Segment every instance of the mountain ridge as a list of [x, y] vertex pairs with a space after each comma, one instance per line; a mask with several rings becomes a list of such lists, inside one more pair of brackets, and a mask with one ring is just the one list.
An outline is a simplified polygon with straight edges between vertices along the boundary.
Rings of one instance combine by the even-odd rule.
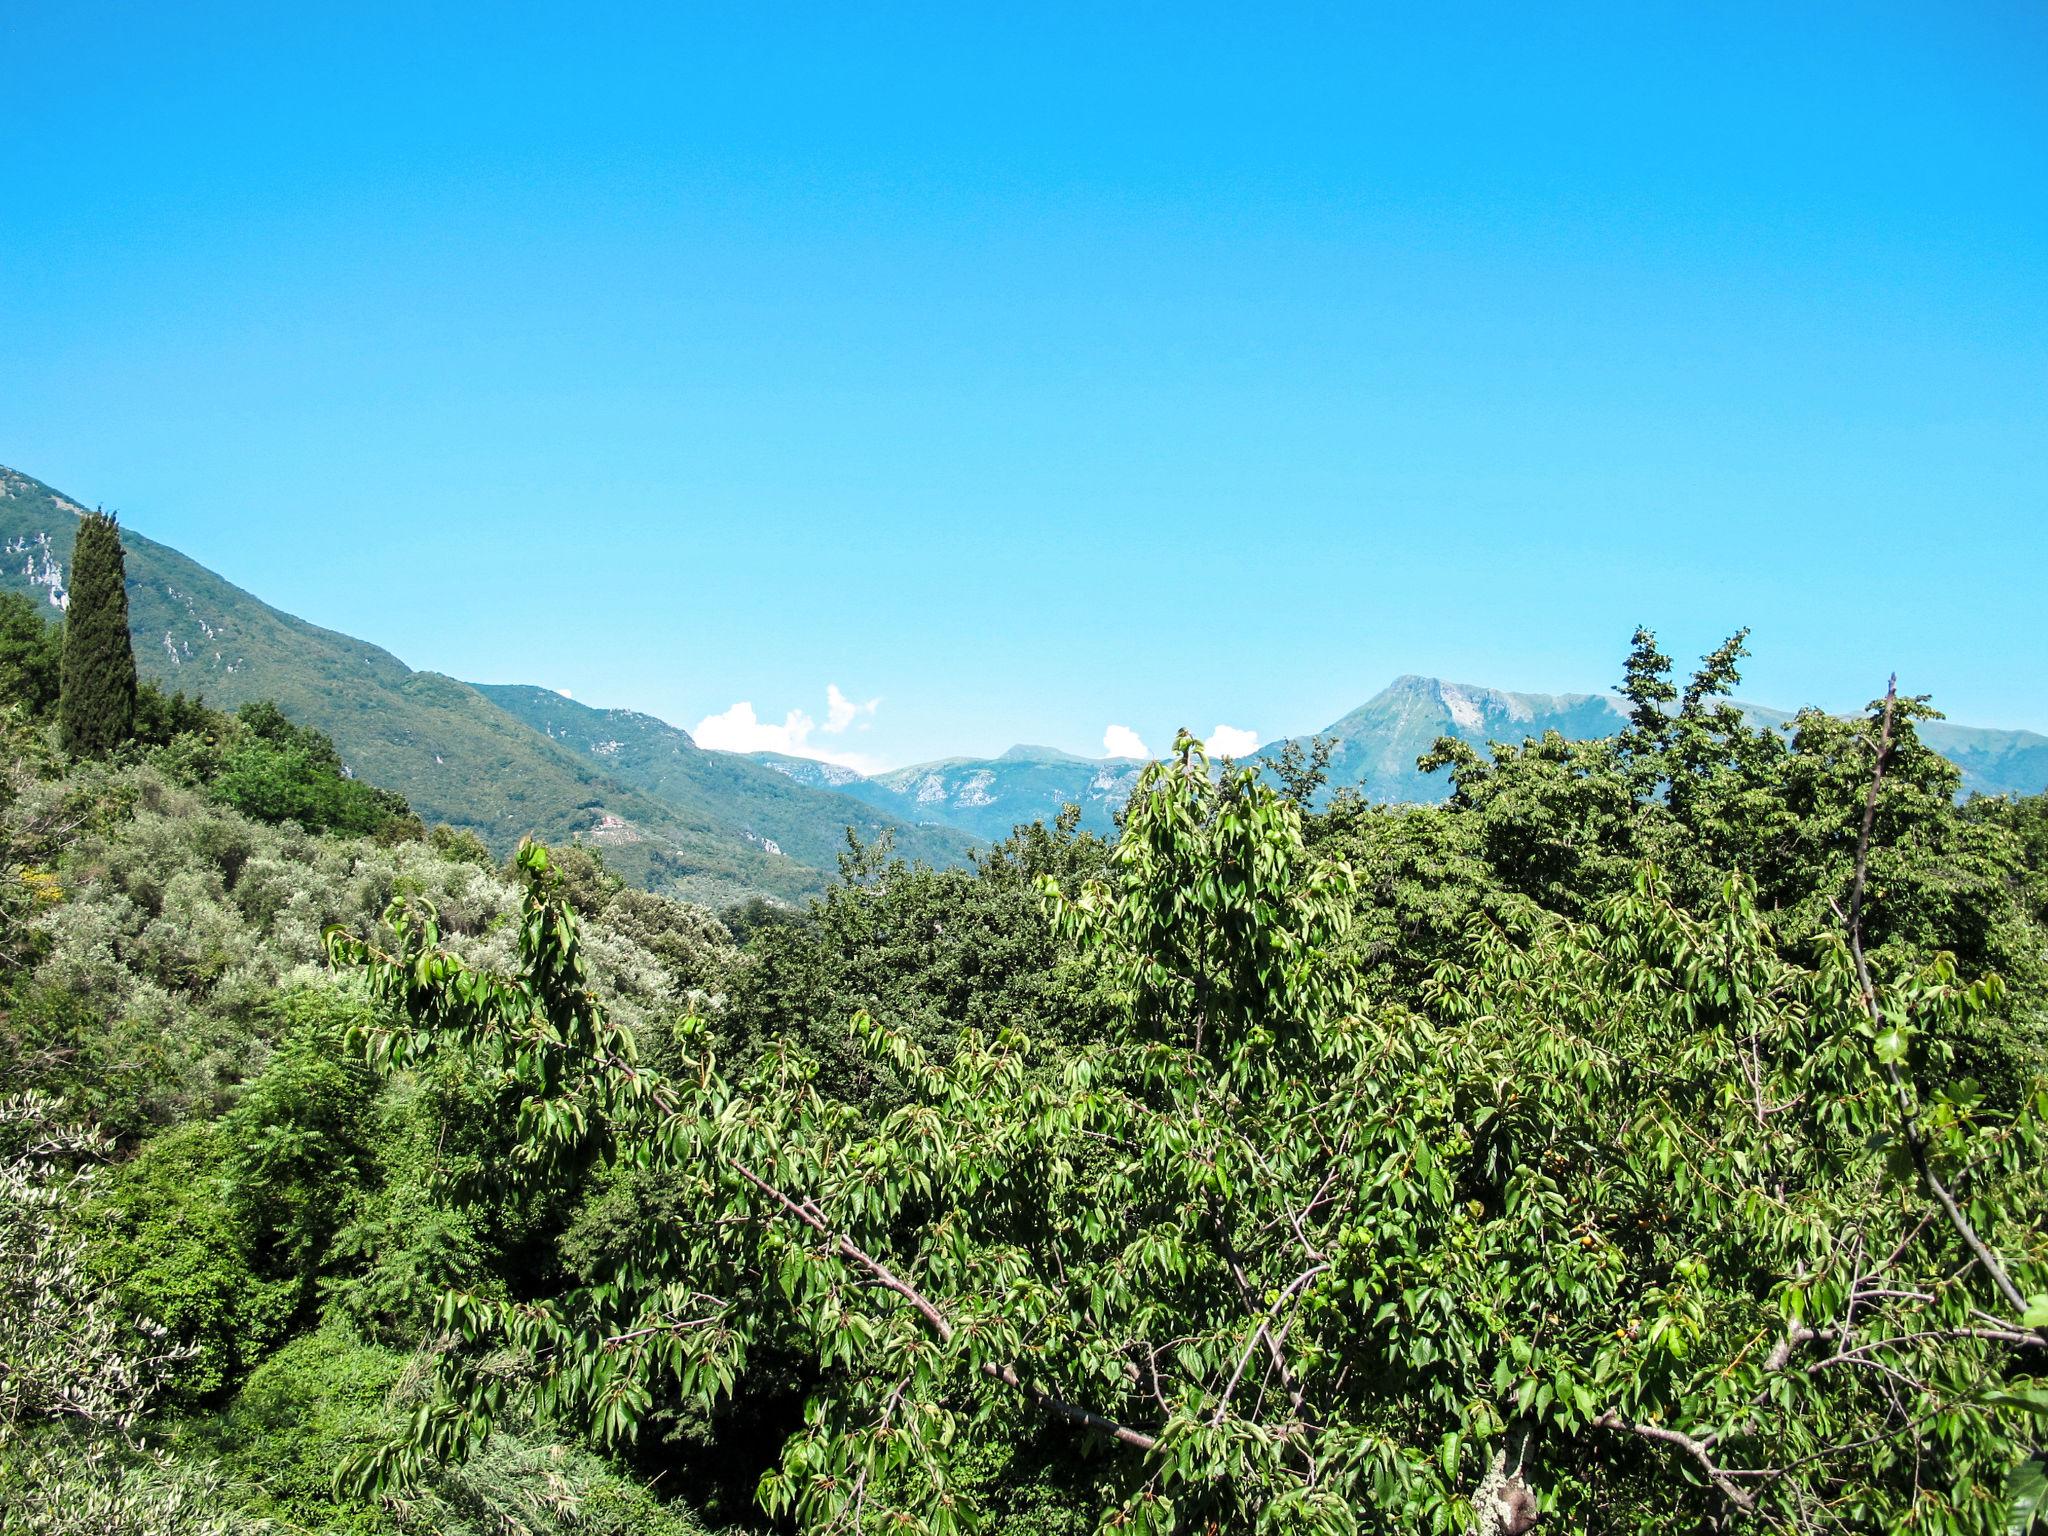
[[[1617, 693], [1549, 693], [1519, 692], [1405, 673], [1367, 701], [1322, 730], [1262, 745], [1250, 758], [1270, 762], [1290, 741], [1305, 749], [1317, 737], [1334, 738], [1327, 788], [1354, 787], [1381, 803], [1427, 803], [1443, 799], [1449, 788], [1440, 775], [1422, 775], [1414, 763], [1440, 737], [1449, 736], [1479, 748], [1496, 741], [1514, 743], [1554, 730], [1568, 739], [1595, 739], [1615, 733], [1627, 723], [1627, 705]], [[2048, 734], [1960, 725], [1931, 719], [1919, 725], [1920, 738], [1962, 769], [1964, 794], [2033, 794], [2048, 788]], [[1752, 725], [1782, 727], [1795, 719], [1798, 712], [1735, 698], [1731, 701]]]
[[[1306, 749], [1318, 736], [1334, 740], [1325, 794], [1344, 786], [1382, 803], [1436, 803], [1449, 795], [1447, 778], [1419, 771], [1415, 762], [1445, 735], [1481, 748], [1494, 741], [1516, 743], [1554, 730], [1571, 740], [1613, 735], [1627, 723], [1627, 705], [1616, 693], [1517, 691], [1405, 672], [1357, 707], [1319, 731], [1267, 741], [1240, 761], [1270, 764], [1290, 742]], [[753, 753], [757, 761], [807, 782], [830, 782], [848, 796], [993, 838], [1006, 834], [1009, 822], [1052, 816], [1066, 802], [1081, 806], [1081, 826], [1108, 835], [1143, 759], [1088, 759], [1059, 749], [1016, 746], [995, 757], [948, 756], [872, 775], [783, 754]], [[2048, 735], [1927, 720], [1919, 726], [1922, 738], [1962, 768], [1964, 793], [2029, 794], [2048, 789]], [[1735, 699], [1751, 725], [1785, 726], [1797, 712]]]
[[[889, 836], [901, 855], [943, 864], [963, 862], [975, 846], [1075, 803], [1083, 828], [1110, 835], [1144, 760], [1084, 757], [1058, 748], [1018, 742], [994, 758], [953, 756], [868, 775], [839, 764], [775, 753], [734, 754], [700, 748], [685, 730], [634, 709], [597, 709], [535, 684], [476, 684], [408, 666], [388, 650], [280, 611], [172, 548], [125, 528], [133, 642], [143, 674], [228, 708], [263, 697], [334, 738], [354, 772], [405, 795], [425, 817], [476, 830], [502, 853], [524, 833], [597, 842], [627, 879], [716, 902], [754, 893], [794, 900], [823, 888], [849, 826], [865, 841]], [[1441, 801], [1449, 785], [1414, 764], [1442, 735], [1480, 746], [1556, 732], [1578, 740], [1613, 734], [1627, 718], [1615, 693], [1519, 692], [1407, 672], [1321, 731], [1263, 743], [1244, 761], [1269, 762], [1289, 744], [1333, 737], [1328, 788], [1357, 787], [1377, 802]], [[0, 582], [61, 612], [73, 535], [85, 505], [18, 471], [0, 468]], [[1960, 766], [1966, 793], [2034, 793], [2048, 787], [2048, 735], [1927, 721], [1921, 737]], [[1782, 725], [1793, 712], [1739, 702], [1753, 723]]]
[[996, 758], [947, 757], [870, 775], [854, 775], [853, 770], [773, 753], [750, 754], [756, 761], [808, 784], [830, 783], [841, 792], [923, 824], [949, 826], [990, 841], [1001, 840], [1018, 824], [1055, 818], [1065, 804], [1079, 805], [1081, 827], [1108, 836], [1144, 765], [1144, 759], [1088, 759], [1057, 749], [1017, 744]]

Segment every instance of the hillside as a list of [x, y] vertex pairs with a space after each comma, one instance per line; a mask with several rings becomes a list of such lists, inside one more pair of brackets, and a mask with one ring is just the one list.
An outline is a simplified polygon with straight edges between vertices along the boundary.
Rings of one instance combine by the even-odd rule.
[[[379, 647], [283, 613], [178, 552], [124, 526], [131, 625], [143, 675], [227, 709], [263, 697], [333, 737], [355, 774], [402, 793], [425, 819], [473, 829], [502, 854], [529, 832], [557, 841], [586, 836], [602, 845], [611, 864], [635, 885], [672, 890], [715, 904], [756, 893], [794, 900], [819, 889], [834, 863], [822, 850], [842, 836], [844, 800], [820, 796], [809, 809], [818, 818], [808, 837], [794, 831], [808, 811], [794, 800], [784, 807], [787, 844], [821, 851], [816, 863], [769, 850], [746, 831], [747, 811], [730, 814], [698, 792], [671, 799], [623, 780], [587, 748], [548, 738], [465, 683], [436, 673], [415, 671]], [[81, 504], [24, 474], [0, 468], [0, 582], [58, 608]]]
[[1998, 795], [2030, 795], [2048, 789], [2048, 736], [2028, 731], [1966, 727], [1935, 721], [1920, 726], [1920, 736], [1963, 769], [1965, 792]]

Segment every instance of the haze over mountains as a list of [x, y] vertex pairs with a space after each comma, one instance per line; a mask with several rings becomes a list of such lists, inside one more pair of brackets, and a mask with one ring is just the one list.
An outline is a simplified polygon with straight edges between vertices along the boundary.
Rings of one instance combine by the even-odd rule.
[[[1022, 744], [994, 758], [950, 758], [865, 776], [839, 765], [776, 753], [736, 754], [700, 749], [686, 732], [644, 713], [589, 708], [541, 686], [473, 684], [412, 668], [379, 647], [284, 614], [176, 551], [125, 527], [132, 633], [143, 674], [229, 709], [262, 697], [332, 736], [356, 774], [404, 794], [424, 819], [474, 829], [502, 853], [530, 831], [550, 840], [590, 839], [627, 880], [717, 904], [755, 893], [792, 901], [822, 888], [851, 827], [865, 841], [888, 834], [902, 855], [941, 864], [962, 862], [975, 845], [1076, 803], [1083, 827], [1109, 832], [1143, 765], [1140, 759], [1093, 759]], [[1421, 775], [1414, 762], [1439, 737], [1517, 741], [1553, 730], [1573, 739], [1610, 735], [1624, 720], [1612, 695], [1518, 693], [1406, 675], [1316, 735], [1333, 738], [1329, 787], [1356, 786], [1377, 801], [1436, 801], [1449, 789], [1442, 775]], [[0, 581], [59, 609], [81, 504], [20, 472], [0, 468]], [[1927, 723], [1921, 734], [1962, 768], [1967, 792], [2034, 793], [2048, 786], [2048, 735]], [[1789, 712], [1744, 704], [1755, 721], [1781, 724]], [[1285, 742], [1274, 741], [1252, 756], [1270, 758]]]

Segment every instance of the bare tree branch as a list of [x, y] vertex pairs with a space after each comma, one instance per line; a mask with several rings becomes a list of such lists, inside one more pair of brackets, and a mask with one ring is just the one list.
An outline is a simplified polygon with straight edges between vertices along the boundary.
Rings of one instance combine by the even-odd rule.
[[1594, 1426], [1632, 1435], [1643, 1439], [1676, 1447], [1692, 1458], [1713, 1485], [1734, 1505], [1746, 1513], [1756, 1510], [1756, 1495], [1743, 1487], [1734, 1479], [1745, 1476], [1772, 1476], [1776, 1473], [1730, 1471], [1722, 1468], [1714, 1461], [1708, 1443], [1682, 1432], [1655, 1425], [1631, 1422], [1611, 1409], [1591, 1421]]

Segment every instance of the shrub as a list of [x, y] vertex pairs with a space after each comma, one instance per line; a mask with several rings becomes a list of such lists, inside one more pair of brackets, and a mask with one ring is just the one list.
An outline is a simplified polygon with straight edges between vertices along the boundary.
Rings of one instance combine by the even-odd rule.
[[316, 730], [291, 723], [271, 704], [260, 702], [245, 706], [239, 717], [244, 729], [226, 750], [210, 789], [217, 800], [259, 820], [275, 823], [290, 821], [310, 829], [365, 835], [392, 832], [409, 826], [416, 836], [418, 825], [403, 797], [349, 777], [332, 740]]
[[213, 1459], [260, 1490], [250, 1501], [252, 1511], [294, 1527], [345, 1536], [394, 1530], [398, 1526], [374, 1503], [337, 1497], [332, 1472], [340, 1459], [387, 1433], [392, 1416], [385, 1405], [407, 1364], [403, 1354], [361, 1341], [339, 1326], [329, 1326], [286, 1343], [261, 1363], [220, 1413], [187, 1428], [181, 1448]]
[[177, 1126], [146, 1143], [134, 1159], [111, 1170], [85, 1215], [94, 1270], [113, 1289], [131, 1320], [151, 1319], [167, 1328], [171, 1339], [192, 1352], [167, 1385], [177, 1400], [194, 1404], [217, 1396], [287, 1333], [297, 1308], [298, 1288], [294, 1281], [263, 1278], [252, 1261], [252, 1232], [233, 1199], [227, 1149], [218, 1124], [198, 1123]]

